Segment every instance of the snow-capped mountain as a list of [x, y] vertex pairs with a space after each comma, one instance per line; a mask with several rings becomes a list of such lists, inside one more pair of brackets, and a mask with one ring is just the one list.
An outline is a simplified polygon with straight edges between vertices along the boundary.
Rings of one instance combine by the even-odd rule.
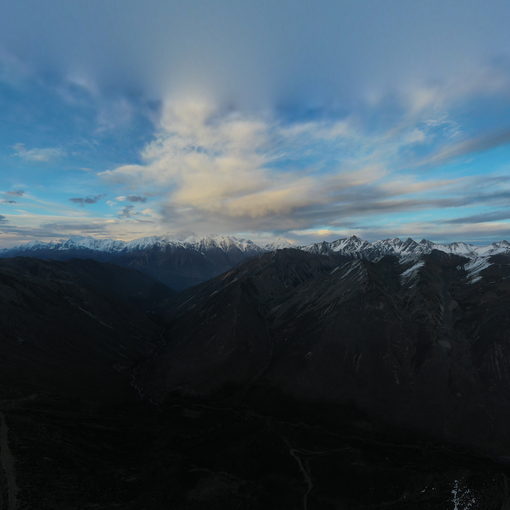
[[19, 252], [28, 252], [44, 250], [66, 251], [71, 250], [86, 250], [99, 251], [107, 253], [116, 253], [150, 249], [165, 249], [169, 247], [178, 247], [203, 251], [214, 249], [219, 249], [223, 251], [238, 250], [243, 252], [260, 251], [264, 250], [251, 241], [229, 236], [214, 236], [198, 237], [192, 236], [182, 240], [177, 240], [167, 236], [153, 236], [136, 239], [132, 241], [126, 241], [107, 239], [99, 239], [83, 236], [76, 236], [68, 239], [46, 242], [31, 242], [7, 249], [1, 250], [0, 253]]
[[175, 239], [168, 236], [154, 236], [128, 241], [124, 241], [79, 236], [50, 242], [32, 242], [13, 248], [0, 251], [0, 257], [28, 256], [43, 259], [67, 260], [75, 258], [86, 258], [137, 269], [176, 289], [182, 289], [202, 282], [230, 269], [246, 259], [268, 251], [249, 240], [226, 236], [189, 237], [182, 240]]
[[292, 248], [318, 255], [342, 255], [373, 262], [377, 262], [385, 256], [397, 256], [402, 266], [402, 279], [411, 285], [419, 272], [419, 259], [435, 250], [452, 255], [457, 255], [468, 258], [464, 268], [472, 282], [477, 280], [481, 271], [491, 265], [491, 256], [510, 253], [510, 243], [506, 241], [496, 242], [486, 246], [478, 246], [461, 242], [445, 244], [436, 243], [424, 239], [418, 242], [410, 238], [404, 240], [395, 238], [370, 242], [355, 236], [304, 246], [297, 246], [287, 239], [278, 239], [262, 246], [250, 240], [227, 236], [190, 237], [178, 240], [167, 236], [155, 236], [126, 241], [79, 236], [50, 242], [33, 242], [0, 251], [0, 257], [28, 256], [46, 259], [67, 260], [73, 258], [88, 258], [138, 269], [176, 289], [180, 289], [200, 283], [230, 269], [249, 258], [282, 249]]
[[446, 244], [436, 243], [424, 239], [418, 242], [410, 238], [403, 240], [399, 238], [380, 240], [371, 243], [354, 236], [347, 238], [340, 239], [330, 242], [323, 242], [300, 247], [305, 251], [318, 254], [328, 254], [337, 253], [375, 261], [387, 255], [394, 255], [406, 259], [412, 259], [436, 250], [451, 254], [463, 256], [469, 258], [486, 257], [502, 253], [510, 253], [510, 243], [506, 241], [499, 241], [486, 246], [478, 246], [462, 242], [454, 242]]
[[108, 239], [97, 239], [92, 237], [76, 236], [68, 239], [46, 242], [31, 242], [11, 248], [0, 250], [0, 255], [47, 250], [58, 251], [81, 250], [101, 251], [107, 253], [117, 253], [156, 249], [182, 248], [205, 252], [216, 249], [226, 252], [234, 250], [252, 254], [288, 248], [295, 248], [317, 254], [336, 254], [348, 255], [369, 260], [377, 260], [386, 255], [395, 255], [401, 257], [413, 257], [430, 253], [435, 250], [470, 258], [483, 257], [510, 252], [510, 243], [504, 240], [484, 246], [479, 246], [462, 242], [455, 242], [444, 244], [423, 239], [418, 242], [410, 238], [405, 239], [393, 238], [370, 242], [354, 236], [329, 242], [325, 241], [303, 246], [299, 246], [289, 240], [281, 238], [261, 246], [250, 240], [229, 236], [209, 236], [203, 237], [191, 236], [181, 240], [175, 239], [169, 236], [153, 236], [127, 241]]
[[423, 256], [431, 253], [435, 250], [451, 255], [457, 255], [469, 259], [463, 264], [459, 264], [459, 268], [466, 272], [466, 282], [475, 283], [483, 277], [479, 274], [493, 264], [491, 257], [500, 254], [510, 254], [510, 243], [506, 241], [499, 241], [486, 246], [478, 246], [462, 242], [454, 242], [445, 244], [437, 243], [424, 239], [418, 242], [410, 238], [404, 240], [397, 238], [379, 240], [372, 243], [363, 240], [355, 236], [348, 238], [341, 239], [331, 242], [324, 242], [302, 247], [302, 250], [312, 253], [327, 255], [338, 254], [374, 262], [381, 260], [385, 256], [397, 256], [402, 266], [403, 270], [400, 276], [402, 283], [410, 287], [414, 286], [420, 275], [420, 270], [424, 265]]

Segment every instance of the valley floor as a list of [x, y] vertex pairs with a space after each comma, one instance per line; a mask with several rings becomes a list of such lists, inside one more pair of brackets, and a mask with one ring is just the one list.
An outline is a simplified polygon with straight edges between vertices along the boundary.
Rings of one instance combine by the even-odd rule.
[[[344, 423], [333, 427], [320, 417], [321, 409], [297, 409], [280, 402], [265, 402], [264, 406], [237, 405], [224, 401], [204, 401], [176, 398], [157, 408], [134, 401], [117, 408], [95, 408], [92, 403], [65, 400], [46, 395], [8, 405], [1, 413], [1, 455], [4, 485], [3, 509], [69, 510], [74, 509], [177, 510], [278, 509], [315, 510], [351, 509], [405, 509], [500, 510], [509, 506], [508, 484], [510, 469], [456, 448], [406, 437], [390, 437], [359, 416], [350, 415]], [[315, 419], [306, 421], [307, 413]]]

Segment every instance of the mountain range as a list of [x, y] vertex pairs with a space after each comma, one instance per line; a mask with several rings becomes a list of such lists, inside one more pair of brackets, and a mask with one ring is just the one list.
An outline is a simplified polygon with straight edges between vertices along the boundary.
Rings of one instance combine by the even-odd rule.
[[177, 240], [163, 236], [154, 236], [127, 242], [108, 239], [97, 239], [89, 237], [76, 237], [65, 240], [46, 242], [33, 242], [10, 248], [0, 250], [0, 257], [28, 256], [43, 259], [66, 260], [77, 258], [84, 258], [111, 263], [139, 270], [175, 289], [180, 290], [206, 281], [230, 269], [247, 259], [280, 249], [293, 248], [321, 255], [340, 254], [377, 262], [382, 256], [393, 255], [397, 256], [402, 260], [411, 260], [436, 250], [469, 258], [473, 263], [472, 270], [476, 271], [489, 260], [490, 256], [510, 252], [510, 243], [506, 241], [496, 242], [486, 246], [480, 246], [459, 242], [440, 244], [425, 240], [417, 242], [410, 238], [403, 240], [397, 238], [381, 240], [371, 243], [354, 236], [330, 242], [324, 242], [302, 246], [293, 245], [290, 241], [279, 239], [272, 243], [260, 246], [252, 241], [228, 236], [190, 237], [184, 240]]
[[[510, 244], [504, 241], [481, 247], [461, 243], [441, 244], [394, 239], [370, 243], [355, 237], [297, 248], [260, 247], [248, 241], [212, 238], [179, 243], [162, 238], [126, 243], [83, 239], [25, 246], [21, 257], [16, 250], [4, 251], [0, 269], [0, 508], [85, 509], [308, 509], [505, 509], [510, 503], [508, 488], [510, 469]], [[181, 267], [185, 275], [179, 293], [161, 282], [178, 275]], [[222, 263], [223, 272], [201, 283], [208, 271], [219, 271]], [[171, 270], [160, 276], [168, 260]]]

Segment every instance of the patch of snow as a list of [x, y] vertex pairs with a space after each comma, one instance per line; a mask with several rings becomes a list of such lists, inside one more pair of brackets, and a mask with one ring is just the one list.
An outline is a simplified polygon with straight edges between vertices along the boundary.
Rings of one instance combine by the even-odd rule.
[[467, 263], [463, 265], [463, 269], [467, 272], [467, 278], [469, 282], [473, 284], [482, 279], [482, 275], [481, 277], [480, 272], [487, 268], [491, 265], [487, 257], [479, 257], [471, 260]]
[[451, 501], [454, 506], [453, 510], [474, 510], [475, 506], [477, 502], [471, 490], [466, 486], [458, 480], [454, 480], [453, 487], [451, 491], [452, 497]]
[[[348, 277], [355, 280], [360, 281], [366, 276], [366, 271], [363, 264], [360, 260], [356, 260], [350, 263], [349, 262], [347, 269], [341, 274], [340, 279], [344, 279]], [[342, 269], [345, 267], [347, 266], [343, 266]]]
[[414, 280], [418, 274], [420, 269], [424, 266], [425, 262], [421, 260], [416, 263], [403, 272], [401, 273], [400, 278], [402, 283], [408, 284], [414, 281]]

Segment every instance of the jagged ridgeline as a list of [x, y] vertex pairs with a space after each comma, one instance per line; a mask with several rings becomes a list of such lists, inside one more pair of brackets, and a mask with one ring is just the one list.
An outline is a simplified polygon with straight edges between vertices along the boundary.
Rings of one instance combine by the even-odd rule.
[[437, 250], [467, 257], [471, 260], [477, 259], [476, 268], [491, 255], [510, 252], [510, 243], [503, 241], [486, 246], [476, 246], [465, 243], [438, 244], [425, 240], [418, 242], [411, 239], [388, 239], [370, 243], [355, 236], [330, 242], [325, 242], [304, 246], [299, 246], [283, 239], [279, 239], [269, 244], [259, 245], [249, 240], [225, 236], [212, 236], [201, 238], [192, 237], [181, 241], [166, 237], [149, 237], [127, 242], [105, 239], [96, 239], [88, 237], [79, 237], [53, 242], [34, 242], [0, 251], [0, 257], [27, 256], [45, 259], [67, 260], [73, 258], [89, 258], [100, 261], [113, 263], [142, 271], [174, 289], [180, 290], [203, 282], [226, 271], [248, 259], [261, 254], [283, 248], [296, 248], [318, 254], [342, 254], [369, 260], [376, 260], [386, 255], [395, 255], [401, 258], [411, 258]]

